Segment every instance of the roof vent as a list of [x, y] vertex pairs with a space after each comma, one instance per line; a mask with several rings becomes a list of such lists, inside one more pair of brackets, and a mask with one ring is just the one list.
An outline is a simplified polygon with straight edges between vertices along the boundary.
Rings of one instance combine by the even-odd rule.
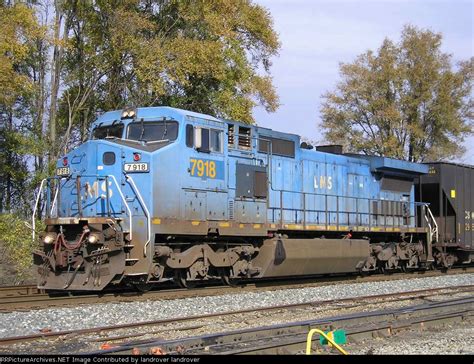
[[342, 154], [343, 152], [343, 146], [341, 145], [324, 145], [322, 146], [316, 146], [316, 150], [322, 152], [336, 154]]

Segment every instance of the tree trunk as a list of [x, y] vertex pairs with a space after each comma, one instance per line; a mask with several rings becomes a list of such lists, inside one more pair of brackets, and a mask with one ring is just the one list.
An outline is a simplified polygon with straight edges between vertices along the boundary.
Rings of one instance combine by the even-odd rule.
[[62, 40], [61, 37], [61, 31], [63, 15], [59, 0], [55, 0], [55, 13], [54, 36], [54, 47], [51, 71], [51, 93], [50, 104], [49, 127], [51, 148], [50, 157], [50, 162], [56, 159], [57, 148], [54, 147], [57, 136], [57, 104], [59, 92], [61, 68], [62, 68], [62, 61], [64, 46], [68, 36], [67, 21], [64, 27]]
[[[11, 196], [13, 184], [11, 173], [12, 172], [8, 172], [6, 175], [6, 179], [5, 202], [5, 211], [10, 212], [11, 212]], [[11, 111], [8, 111], [8, 119], [7, 128], [8, 132], [11, 132], [13, 128], [13, 116]], [[7, 166], [11, 166], [13, 161], [12, 158], [12, 151], [7, 149], [6, 154], [6, 161], [5, 161]]]
[[50, 109], [49, 122], [50, 142], [53, 143], [56, 138], [56, 114], [57, 100], [59, 89], [60, 58], [59, 57], [60, 48], [59, 43], [59, 39], [61, 24], [62, 17], [60, 12], [58, 8], [58, 1], [56, 0], [55, 3], [55, 13], [54, 36], [54, 47], [52, 63], [51, 76], [51, 94]]

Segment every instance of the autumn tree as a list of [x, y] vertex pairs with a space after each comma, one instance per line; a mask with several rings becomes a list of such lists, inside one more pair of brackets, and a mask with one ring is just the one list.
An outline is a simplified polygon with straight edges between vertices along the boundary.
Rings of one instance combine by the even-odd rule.
[[[273, 87], [270, 75], [271, 57], [277, 54], [280, 44], [272, 26], [272, 19], [266, 9], [250, 0], [106, 0], [90, 1], [74, 0], [0, 1], [0, 109], [2, 113], [0, 183], [1, 190], [0, 211], [9, 210], [13, 204], [18, 211], [20, 203], [28, 211], [34, 189], [40, 180], [53, 172], [55, 162], [59, 156], [86, 138], [96, 112], [122, 108], [127, 105], [144, 106], [169, 105], [253, 123], [252, 110], [255, 105], [261, 105], [273, 112], [278, 106], [278, 98]], [[8, 196], [16, 196], [14, 205]]]
[[62, 66], [64, 91], [59, 102], [58, 127], [64, 136], [62, 146], [87, 135], [87, 129], [97, 109], [106, 110], [121, 108], [127, 105], [146, 106], [168, 105], [253, 123], [252, 110], [255, 105], [262, 105], [269, 111], [274, 111], [278, 105], [278, 98], [272, 85], [269, 73], [272, 56], [276, 55], [279, 48], [279, 41], [273, 29], [270, 14], [262, 7], [249, 0], [176, 1], [168, 0], [153, 1], [131, 0], [87, 2], [76, 0], [71, 0], [62, 5], [68, 36], [62, 40], [69, 46], [65, 49]]
[[441, 52], [442, 35], [428, 30], [421, 30], [413, 26], [404, 26], [399, 44], [386, 38], [377, 52], [369, 51], [359, 56], [353, 63], [340, 64], [341, 80], [334, 91], [325, 94], [321, 110], [323, 128], [328, 141], [342, 144], [350, 151], [376, 155], [382, 155], [415, 162], [432, 161], [451, 158], [462, 154], [464, 150], [461, 144], [465, 137], [472, 133], [473, 113], [472, 87], [474, 70], [474, 59], [460, 62], [455, 69], [452, 64], [451, 55]]
[[0, 144], [0, 211], [20, 210], [29, 203], [28, 188], [28, 174], [27, 155], [31, 151], [28, 147], [31, 128], [29, 110], [35, 95], [35, 83], [29, 71], [29, 63], [35, 51], [37, 40], [44, 36], [44, 32], [38, 22], [33, 10], [21, 2], [8, 6], [1, 2], [0, 8]]

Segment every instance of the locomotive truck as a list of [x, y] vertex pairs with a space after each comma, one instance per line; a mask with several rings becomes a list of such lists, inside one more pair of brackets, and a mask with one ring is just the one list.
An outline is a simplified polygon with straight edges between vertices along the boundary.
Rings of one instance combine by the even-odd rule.
[[[449, 267], [456, 263], [468, 263], [473, 254], [472, 240], [462, 242], [440, 236], [441, 209], [437, 206], [435, 217], [428, 197], [434, 194], [422, 183], [430, 176], [430, 166], [377, 156], [343, 154], [340, 146], [323, 146], [314, 148], [296, 135], [171, 107], [144, 107], [112, 111], [102, 114], [92, 125], [89, 139], [57, 160], [56, 176], [42, 180], [33, 215], [33, 227], [37, 218], [43, 218], [46, 228], [40, 233], [32, 232], [40, 247], [33, 252], [39, 287], [48, 290], [75, 290], [96, 291], [113, 286], [134, 286], [142, 290], [168, 281], [187, 288], [199, 282], [221, 280], [228, 284], [247, 279], [317, 275], [358, 272], [386, 272]], [[464, 229], [467, 220], [455, 220]]]

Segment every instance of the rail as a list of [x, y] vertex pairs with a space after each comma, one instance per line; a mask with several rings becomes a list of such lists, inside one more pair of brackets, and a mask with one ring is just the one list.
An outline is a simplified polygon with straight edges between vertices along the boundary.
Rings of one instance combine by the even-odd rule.
[[[50, 213], [48, 214], [53, 215], [53, 212], [56, 205], [57, 197], [58, 199], [58, 194], [60, 190], [60, 186], [59, 185], [57, 189], [56, 187], [55, 195], [52, 203]], [[60, 179], [58, 183], [60, 184]]]
[[438, 242], [439, 236], [439, 232], [438, 225], [434, 216], [429, 206], [425, 206], [427, 213], [424, 214], [425, 219], [428, 225], [430, 232], [431, 240], [437, 242]]
[[[341, 226], [367, 226], [369, 229], [373, 227], [399, 227], [422, 227], [417, 216], [421, 214], [425, 215], [430, 212], [427, 204], [419, 202], [398, 200], [376, 199], [363, 197], [345, 196], [285, 190], [273, 190], [280, 195], [275, 206], [267, 206], [271, 214], [271, 223], [279, 223], [283, 229], [285, 223], [293, 224], [301, 224], [306, 228], [308, 221], [308, 214], [315, 214], [310, 223], [324, 225], [327, 230], [329, 226], [335, 226], [337, 230]], [[324, 206], [324, 209], [311, 209], [308, 202], [308, 198], [313, 198], [313, 205]], [[297, 203], [300, 207], [285, 207], [285, 196], [289, 194], [286, 200], [290, 200], [293, 205]], [[330, 205], [336, 208], [329, 209]]]
[[[60, 217], [59, 203], [61, 187], [60, 183], [62, 179], [71, 180], [71, 178], [59, 177], [50, 177], [42, 180], [39, 189], [35, 202], [32, 215], [32, 239], [35, 240], [36, 236], [36, 219], [38, 212], [39, 202], [44, 193], [45, 182], [48, 188], [46, 203], [46, 216], [48, 217], [53, 216], [54, 209], [56, 206], [56, 217]], [[99, 175], [85, 175], [75, 177], [76, 181], [77, 202], [77, 213], [80, 217], [82, 214], [82, 205], [80, 193], [81, 185], [81, 178], [94, 178], [98, 181], [105, 180], [106, 197], [106, 215], [111, 216], [110, 198], [109, 191], [109, 180], [112, 180], [120, 196], [121, 200], [125, 207], [129, 222], [129, 229], [130, 239], [133, 239], [133, 221], [131, 209], [125, 198], [117, 181], [114, 175], [107, 175], [103, 176]], [[146, 210], [147, 218], [149, 220], [150, 216], [141, 196], [137, 190], [133, 190]], [[53, 200], [51, 202], [51, 182], [56, 180], [55, 192]], [[150, 235], [150, 226], [149, 228], [149, 237]]]
[[126, 179], [128, 180], [138, 199], [143, 208], [146, 215], [147, 221], [147, 240], [144, 246], [144, 257], [148, 256], [146, 251], [151, 239], [151, 217], [148, 209], [145, 204], [141, 195], [133, 179], [130, 175], [126, 175]]
[[37, 197], [36, 198], [36, 199], [32, 215], [32, 240], [35, 241], [36, 225], [36, 216], [38, 208], [39, 201], [42, 195], [43, 191], [43, 187], [46, 180], [47, 179], [43, 179], [41, 182]]
[[[290, 312], [296, 308], [329, 306], [334, 308], [334, 303], [338, 303], [338, 309], [354, 307], [354, 299], [357, 306], [364, 305], [368, 303], [382, 300], [389, 302], [412, 301], [415, 297], [424, 298], [432, 294], [450, 296], [456, 293], [473, 292], [473, 285], [460, 286], [441, 287], [411, 291], [385, 293], [377, 295], [373, 295], [323, 300], [317, 300], [300, 303], [292, 303], [280, 305], [273, 305], [256, 308], [246, 308], [236, 311], [227, 311], [208, 314], [201, 314], [190, 316], [183, 316], [147, 321], [141, 321], [132, 323], [75, 330], [73, 334], [89, 334], [93, 332], [113, 332], [122, 328], [130, 329], [151, 326], [162, 327], [166, 324], [179, 322], [194, 321], [198, 319], [216, 318], [228, 315], [242, 315], [249, 314], [254, 315], [255, 311], [268, 312], [286, 310]], [[211, 296], [222, 295], [222, 291], [227, 292], [236, 292], [244, 287], [226, 287], [202, 287], [195, 289], [163, 289], [147, 292], [143, 294], [126, 290], [119, 292], [103, 292], [91, 295], [73, 295], [53, 297], [37, 295], [37, 299], [26, 304], [27, 297], [23, 297], [24, 301], [20, 303], [16, 302], [13, 307], [16, 311], [20, 307], [24, 309], [33, 309], [90, 303], [118, 302], [123, 301], [134, 302], [153, 299], [181, 299], [198, 295], [203, 296]], [[15, 342], [22, 342], [36, 340], [52, 339], [73, 333], [73, 331], [55, 331], [47, 333], [39, 333], [26, 336], [0, 337], [0, 345], [10, 345]], [[11, 308], [11, 304], [0, 300], [0, 311], [3, 309], [7, 311]], [[250, 291], [262, 289], [261, 284], [250, 286]], [[327, 321], [323, 322], [319, 321], [312, 325], [326, 325]], [[365, 318], [363, 325], [367, 330], [367, 322]], [[272, 290], [280, 289], [271, 284]], [[303, 327], [307, 333], [307, 321]], [[386, 326], [386, 314], [383, 320]]]
[[[132, 221], [133, 221], [131, 210], [120, 188], [116, 179], [114, 175], [109, 175], [106, 177], [111, 177], [113, 180], [115, 184], [123, 202], [128, 212], [129, 218], [129, 228], [130, 240], [132, 240], [133, 236], [133, 225]], [[106, 179], [106, 184], [107, 192], [106, 190], [108, 208], [109, 207], [110, 207], [109, 203], [110, 203], [109, 199], [108, 186], [107, 180]]]

